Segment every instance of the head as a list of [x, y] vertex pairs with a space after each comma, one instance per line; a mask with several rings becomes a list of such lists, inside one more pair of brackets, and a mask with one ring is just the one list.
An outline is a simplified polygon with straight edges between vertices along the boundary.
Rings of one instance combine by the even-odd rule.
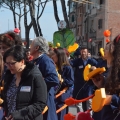
[[26, 49], [26, 55], [29, 56], [30, 56], [30, 50], [28, 49]]
[[25, 64], [26, 58], [26, 53], [25, 49], [21, 46], [15, 46], [11, 48], [6, 51], [3, 57], [3, 59], [5, 63], [5, 64], [9, 70], [10, 70], [12, 74], [16, 74], [23, 71], [24, 68], [26, 63]]
[[107, 43], [104, 50], [104, 59], [109, 60], [111, 60], [113, 57], [113, 45], [114, 47], [112, 40], [111, 42]]
[[88, 52], [88, 57], [91, 58], [91, 54], [92, 53]]
[[54, 51], [51, 51], [50, 55], [54, 62], [57, 66], [59, 70], [63, 70], [62, 69], [63, 64], [68, 65], [69, 65], [69, 62], [66, 54], [64, 49], [62, 48], [56, 48], [58, 49], [54, 49]]
[[112, 61], [112, 65], [111, 69], [110, 74], [107, 81], [106, 88], [107, 92], [110, 92], [108, 93], [113, 94], [119, 91], [120, 89], [120, 33], [114, 40], [111, 44], [112, 45], [109, 44], [110, 51], [109, 49], [111, 56], [112, 54], [113, 60]]
[[87, 59], [88, 57], [88, 49], [86, 47], [82, 47], [84, 48], [81, 48], [80, 52], [82, 60], [83, 59]]
[[22, 45], [22, 41], [20, 37], [21, 36], [19, 36], [13, 32], [9, 31], [9, 32], [4, 33], [0, 35], [0, 52], [3, 56], [6, 50], [7, 52], [7, 50], [15, 45]]
[[44, 53], [48, 53], [49, 48], [48, 43], [45, 39], [45, 37], [44, 39], [41, 35], [40, 37], [35, 38], [32, 43], [30, 47], [30, 53], [33, 57], [36, 53], [40, 53], [40, 54]]

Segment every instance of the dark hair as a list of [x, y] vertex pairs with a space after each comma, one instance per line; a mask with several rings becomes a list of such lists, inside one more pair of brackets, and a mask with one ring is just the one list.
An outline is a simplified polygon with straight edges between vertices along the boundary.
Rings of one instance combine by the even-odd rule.
[[64, 49], [59, 47], [60, 48], [54, 49], [54, 51], [56, 54], [58, 58], [58, 61], [57, 66], [59, 70], [62, 70], [64, 64], [65, 65], [70, 65], [69, 62], [69, 61], [66, 54]]
[[26, 51], [25, 49], [26, 53], [31, 51], [29, 50], [31, 49], [26, 49]]
[[108, 78], [106, 85], [106, 91], [110, 93], [110, 94], [114, 94], [120, 92], [120, 35], [119, 35], [114, 39], [113, 43], [114, 47], [114, 49], [112, 53], [113, 58], [112, 65], [109, 77]]
[[15, 45], [22, 45], [22, 41], [20, 37], [20, 36], [15, 33], [11, 31], [8, 31], [8, 32], [0, 34], [0, 43], [2, 43], [9, 47], [11, 47]]
[[3, 71], [3, 57], [0, 53], [0, 80], [1, 82]]
[[87, 50], [89, 49], [85, 46], [83, 46], [79, 49], [82, 50], [87, 49]]
[[15, 46], [11, 48], [6, 51], [3, 57], [4, 62], [6, 62], [6, 58], [9, 56], [11, 56], [18, 62], [22, 61], [20, 60], [25, 60], [26, 62], [26, 52], [24, 47], [22, 46], [16, 45], [18, 46]]

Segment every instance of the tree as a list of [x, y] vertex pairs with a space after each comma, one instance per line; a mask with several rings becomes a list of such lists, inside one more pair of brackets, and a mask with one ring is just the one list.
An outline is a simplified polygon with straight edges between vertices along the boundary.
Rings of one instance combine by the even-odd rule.
[[[33, 28], [36, 35], [37, 36], [43, 36], [40, 26], [39, 20], [43, 13], [47, 2], [49, 1], [47, 0], [46, 0], [43, 2], [40, 1], [42, 0], [36, 0], [38, 1], [34, 0], [28, 0], [30, 12], [31, 19], [33, 24]], [[36, 7], [37, 9], [37, 18], [35, 15], [36, 12], [35, 11]], [[40, 13], [40, 6], [42, 9]], [[36, 3], [37, 1], [37, 5]]]
[[53, 0], [53, 2], [54, 14], [54, 15], [57, 23], [57, 25], [60, 20], [58, 14], [57, 5], [56, 0]]
[[1, 0], [0, 5], [1, 7], [11, 10], [13, 14], [14, 23], [14, 27], [17, 28], [16, 15], [15, 8], [16, 10], [15, 2], [16, 4], [15, 0]]
[[[64, 19], [67, 25], [66, 27], [69, 28], [69, 21], [68, 20], [66, 7], [65, 0], [60, 0], [61, 2], [62, 9], [63, 13]], [[57, 23], [57, 25], [60, 20], [58, 14], [57, 8], [57, 4], [56, 0], [53, 0], [53, 4], [54, 12], [55, 19]], [[59, 28], [58, 27], [58, 29], [59, 29]]]
[[61, 3], [63, 14], [65, 22], [66, 20], [67, 28], [69, 28], [69, 23], [67, 15], [66, 7], [65, 0], [61, 0]]
[[28, 1], [24, 0], [24, 19], [25, 33], [25, 38], [27, 43], [26, 48], [29, 48], [29, 36], [30, 30], [32, 26], [32, 20], [28, 26], [27, 17], [27, 12], [28, 14], [27, 9], [27, 2]]

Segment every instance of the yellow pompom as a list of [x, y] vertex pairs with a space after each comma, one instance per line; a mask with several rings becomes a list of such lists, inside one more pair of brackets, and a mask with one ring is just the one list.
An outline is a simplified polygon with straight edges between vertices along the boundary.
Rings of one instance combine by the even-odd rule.
[[60, 43], [57, 43], [56, 46], [59, 47], [60, 47]]

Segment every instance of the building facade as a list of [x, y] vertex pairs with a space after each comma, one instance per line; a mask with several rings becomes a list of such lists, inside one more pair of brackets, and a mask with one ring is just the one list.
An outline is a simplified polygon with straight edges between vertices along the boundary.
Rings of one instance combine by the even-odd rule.
[[[91, 51], [92, 55], [97, 55], [98, 52], [101, 47], [105, 47], [106, 43], [106, 39], [103, 35], [104, 30], [108, 30], [107, 29], [111, 31], [111, 36], [108, 38], [111, 40], [113, 40], [117, 34], [118, 35], [120, 32], [120, 11], [119, 7], [120, 5], [120, 1], [118, 0], [89, 0], [89, 2], [82, 2], [82, 0], [79, 0], [79, 2], [74, 2], [71, 0], [68, 1], [72, 3], [77, 5], [75, 6], [74, 9], [76, 17], [76, 21], [75, 28], [76, 26], [75, 32], [76, 40], [79, 40], [79, 43], [82, 45], [87, 45], [88, 49]], [[71, 15], [71, 14], [70, 10], [69, 13], [69, 19]], [[69, 7], [70, 9], [70, 6]], [[70, 22], [71, 24], [71, 21]]]

